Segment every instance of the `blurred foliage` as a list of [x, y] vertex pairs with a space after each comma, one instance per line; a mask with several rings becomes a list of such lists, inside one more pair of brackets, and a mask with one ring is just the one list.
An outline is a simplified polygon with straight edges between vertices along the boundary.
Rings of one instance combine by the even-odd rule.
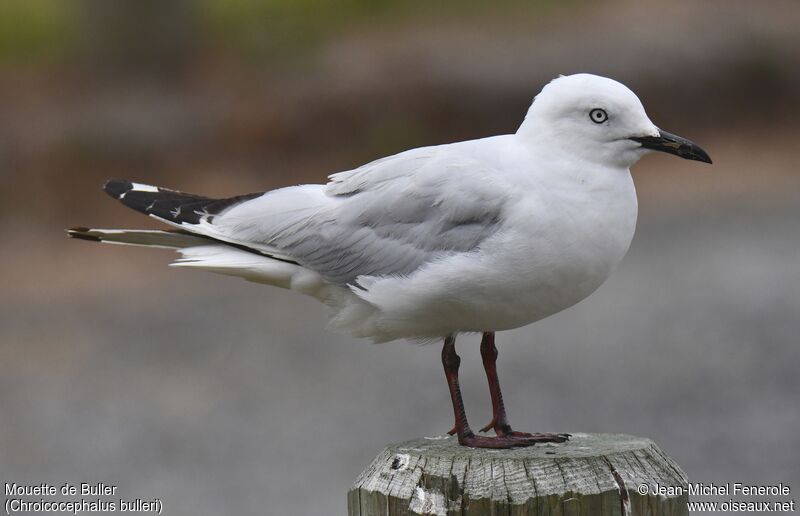
[[483, 0], [441, 0], [434, 2], [422, 0], [202, 0], [201, 16], [209, 33], [219, 42], [238, 55], [279, 57], [283, 54], [301, 52], [336, 32], [367, 24], [368, 20], [379, 27], [405, 19], [424, 18], [421, 13], [431, 16], [439, 15], [453, 17], [478, 16], [487, 12], [497, 12], [498, 7], [519, 7], [541, 9], [565, 3], [554, 0], [496, 0], [490, 3]]
[[78, 25], [77, 12], [73, 3], [59, 0], [1, 0], [0, 5], [0, 61], [24, 63], [35, 61], [53, 60], [75, 51], [76, 34]]
[[99, 42], [85, 36], [86, 31], [97, 24], [97, 10], [125, 13], [127, 26], [118, 37], [132, 37], [131, 43], [147, 46], [157, 44], [136, 31], [144, 21], [158, 15], [168, 18], [181, 11], [196, 28], [194, 35], [199, 45], [237, 57], [280, 59], [301, 54], [335, 33], [370, 23], [378, 27], [404, 20], [419, 18], [421, 13], [446, 17], [479, 17], [486, 13], [497, 12], [499, 7], [541, 10], [564, 4], [555, 0], [496, 0], [490, 3], [483, 0], [440, 0], [436, 2], [415, 0], [189, 0], [179, 9], [166, 9], [164, 3], [135, 0], [104, 0], [100, 5], [92, 0], [74, 1], [52, 0], [1, 0], [0, 5], [0, 63], [16, 63], [35, 64], [87, 52]]

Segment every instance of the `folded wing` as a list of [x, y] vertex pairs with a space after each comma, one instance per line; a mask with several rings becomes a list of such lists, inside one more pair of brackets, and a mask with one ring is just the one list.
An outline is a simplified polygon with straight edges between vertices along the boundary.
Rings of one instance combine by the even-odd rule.
[[494, 185], [492, 173], [476, 160], [453, 157], [434, 148], [418, 149], [380, 160], [355, 170], [334, 175], [328, 186], [310, 185], [277, 190], [234, 206], [209, 222], [201, 221], [201, 231], [218, 238], [227, 238], [268, 251], [277, 252], [318, 273], [331, 283], [358, 286], [357, 279], [364, 276], [408, 275], [427, 263], [453, 254], [473, 251], [499, 228], [506, 192]]
[[465, 157], [442, 146], [416, 149], [376, 161], [354, 170], [333, 175], [328, 185], [303, 185], [224, 199], [214, 199], [126, 181], [109, 181], [105, 190], [125, 204], [188, 232], [231, 245], [270, 258], [292, 262], [317, 273], [329, 283], [359, 287], [358, 277], [408, 275], [428, 263], [451, 255], [475, 251], [500, 225], [507, 192], [496, 184], [497, 176], [481, 161]]

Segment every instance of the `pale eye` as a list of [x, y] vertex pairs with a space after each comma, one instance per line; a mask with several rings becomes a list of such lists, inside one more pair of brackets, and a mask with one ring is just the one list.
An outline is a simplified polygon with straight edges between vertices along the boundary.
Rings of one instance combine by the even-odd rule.
[[608, 113], [604, 110], [599, 108], [595, 108], [590, 111], [589, 115], [591, 120], [595, 123], [599, 124], [603, 123], [608, 120]]

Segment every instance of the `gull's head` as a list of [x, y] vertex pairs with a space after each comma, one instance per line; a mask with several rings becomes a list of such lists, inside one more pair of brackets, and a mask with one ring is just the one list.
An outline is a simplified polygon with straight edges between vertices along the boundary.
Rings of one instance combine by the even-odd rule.
[[590, 74], [578, 74], [555, 78], [536, 97], [518, 133], [552, 149], [556, 148], [567, 154], [604, 165], [628, 168], [647, 153], [656, 150], [673, 154], [687, 159], [711, 163], [711, 159], [699, 146], [688, 140], [661, 130], [650, 121], [640, 100], [629, 88], [614, 80]]

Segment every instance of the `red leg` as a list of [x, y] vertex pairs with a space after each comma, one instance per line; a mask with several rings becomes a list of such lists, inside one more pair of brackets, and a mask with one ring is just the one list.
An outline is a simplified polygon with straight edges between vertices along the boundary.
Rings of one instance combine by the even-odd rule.
[[498, 353], [495, 343], [494, 332], [484, 332], [480, 347], [481, 355], [489, 386], [493, 412], [493, 417], [489, 424], [479, 431], [484, 432], [493, 428], [497, 436], [502, 437], [520, 438], [540, 442], [564, 442], [569, 438], [569, 434], [536, 433], [535, 434], [513, 431], [508, 421], [498, 377], [496, 363]]
[[494, 332], [485, 332], [483, 334], [480, 346], [480, 351], [489, 386], [493, 415], [492, 420], [484, 427], [480, 431], [485, 432], [490, 429], [494, 429], [498, 435], [511, 433], [512, 431], [508, 422], [496, 367], [496, 361], [498, 354], [495, 344]]
[[516, 446], [529, 446], [535, 444], [535, 440], [523, 438], [506, 436], [488, 437], [475, 435], [469, 426], [465, 412], [458, 377], [458, 371], [460, 364], [460, 358], [455, 351], [455, 337], [451, 335], [445, 338], [442, 354], [442, 361], [450, 392], [453, 405], [455, 420], [455, 432], [461, 445], [482, 448], [508, 448]]

